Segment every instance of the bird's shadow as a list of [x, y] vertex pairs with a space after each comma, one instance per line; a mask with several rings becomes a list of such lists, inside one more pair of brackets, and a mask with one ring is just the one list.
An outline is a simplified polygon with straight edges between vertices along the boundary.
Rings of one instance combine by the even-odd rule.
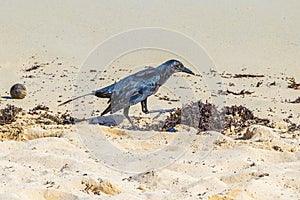
[[[112, 114], [114, 115], [102, 116], [91, 117], [89, 118], [75, 119], [75, 123], [79, 123], [84, 121], [89, 123], [90, 124], [101, 125], [109, 127], [116, 126], [117, 126], [123, 129], [132, 130], [137, 130], [141, 131], [143, 130], [145, 131], [155, 129], [156, 131], [157, 127], [145, 127], [133, 126], [129, 124], [128, 125], [124, 125], [124, 120], [126, 121], [127, 119], [121, 114]], [[158, 118], [164, 113], [169, 113], [175, 111], [175, 107], [174, 109], [161, 109], [149, 111], [148, 114], [153, 113], [157, 113], [156, 116], [153, 117], [153, 119], [157, 119]]]
[[128, 123], [123, 122], [127, 120], [123, 115], [119, 114], [113, 114], [115, 115], [103, 116], [99, 116], [88, 118], [81, 118], [83, 119], [76, 118], [74, 122], [77, 124], [83, 122], [88, 122], [89, 124], [106, 126], [109, 127], [116, 127], [116, 126], [122, 129], [128, 130], [132, 130], [145, 131], [149, 130], [149, 127], [145, 128], [146, 127], [141, 127], [137, 125], [132, 126], [129, 122], [128, 120]]
[[153, 117], [153, 119], [158, 119], [162, 114], [174, 112], [176, 109], [174, 108], [170, 109], [162, 109], [152, 110], [148, 112], [148, 114], [153, 113], [157, 113], [156, 116]]
[[127, 120], [123, 115], [119, 114], [113, 114], [115, 115], [103, 116], [99, 116], [88, 118], [79, 119], [75, 119], [75, 124], [78, 123], [82, 122], [84, 121], [90, 123], [88, 124], [100, 125], [110, 127], [114, 127], [116, 126], [122, 129], [129, 130], [140, 130], [138, 131], [144, 130], [148, 130], [137, 126], [132, 126], [128, 121], [128, 124], [124, 124], [123, 122]]
[[89, 118], [75, 119], [75, 123], [79, 123], [85, 121], [89, 123], [90, 124], [96, 124], [110, 127], [111, 126], [117, 126], [121, 124], [125, 119], [126, 118], [122, 115], [114, 114], [116, 115], [102, 116], [98, 116]]

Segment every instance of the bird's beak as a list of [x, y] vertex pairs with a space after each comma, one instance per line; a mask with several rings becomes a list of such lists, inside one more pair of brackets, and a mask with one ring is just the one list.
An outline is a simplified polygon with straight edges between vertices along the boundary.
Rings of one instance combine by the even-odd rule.
[[182, 66], [181, 71], [192, 75], [194, 75], [196, 74], [189, 69], [185, 67], [183, 67]]

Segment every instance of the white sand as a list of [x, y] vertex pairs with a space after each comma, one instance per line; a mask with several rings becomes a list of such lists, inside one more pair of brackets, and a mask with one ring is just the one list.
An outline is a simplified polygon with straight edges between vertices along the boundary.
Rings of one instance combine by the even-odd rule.
[[[218, 72], [237, 73], [264, 74], [265, 78], [237, 79], [222, 79], [222, 86], [233, 91], [248, 90], [256, 92], [246, 97], [229, 95], [224, 97], [228, 105], [244, 105], [253, 111], [258, 117], [267, 117], [276, 122], [274, 129], [251, 126], [241, 134], [248, 134], [249, 139], [240, 141], [213, 131], [197, 135], [186, 127], [178, 127], [178, 134], [191, 134], [193, 140], [185, 146], [187, 149], [182, 156], [169, 159], [164, 167], [160, 166], [145, 174], [129, 173], [109, 167], [91, 153], [106, 155], [108, 150], [104, 148], [90, 149], [81, 141], [91, 128], [102, 131], [114, 147], [135, 153], [150, 152], [169, 146], [169, 150], [179, 156], [182, 150], [179, 142], [176, 146], [168, 145], [177, 134], [125, 130], [129, 123], [121, 124], [125, 127], [111, 129], [84, 122], [79, 126], [69, 126], [61, 127], [53, 126], [29, 125], [30, 119], [22, 123], [22, 116], [18, 121], [24, 130], [23, 137], [26, 141], [4, 140], [0, 146], [0, 167], [2, 172], [0, 180], [0, 199], [253, 199], [300, 199], [299, 132], [285, 132], [287, 124], [283, 120], [291, 115], [291, 122], [300, 123], [300, 105], [284, 103], [284, 99], [293, 100], [300, 96], [299, 91], [287, 88], [287, 77], [295, 76], [296, 81], [300, 82], [300, 50], [299, 3], [295, 1], [253, 1], [249, 2], [231, 1], [222, 2], [216, 1], [187, 2], [183, 1], [153, 1], [149, 2], [121, 1], [96, 1], [85, 3], [78, 1], [60, 2], [42, 2], [33, 0], [24, 2], [14, 1], [1, 2], [0, 23], [0, 96], [8, 96], [10, 87], [16, 82], [25, 83], [28, 91], [27, 97], [23, 100], [0, 99], [1, 109], [8, 103], [21, 107], [26, 111], [40, 104], [46, 105], [55, 113], [70, 110], [78, 117], [91, 117], [91, 109], [103, 111], [107, 102], [90, 96], [83, 99], [62, 107], [58, 107], [59, 103], [73, 96], [74, 85], [83, 85], [81, 93], [99, 88], [127, 75], [131, 71], [118, 71], [118, 69], [132, 69], [136, 66], [157, 65], [171, 57], [177, 57], [167, 52], [144, 50], [126, 55], [113, 62], [109, 69], [116, 69], [111, 73], [105, 73], [105, 80], [88, 81], [98, 73], [88, 71], [84, 74], [78, 74], [82, 64], [95, 47], [112, 35], [130, 29], [145, 27], [161, 27], [181, 32], [194, 40], [204, 48], [217, 67]], [[187, 89], [180, 89], [179, 95], [189, 102], [200, 98], [204, 100], [209, 99], [210, 94], [205, 86], [205, 80], [198, 77], [186, 77], [193, 91], [199, 91], [193, 96], [187, 96]], [[173, 91], [180, 84], [185, 75], [175, 75], [159, 93], [160, 97], [166, 94], [171, 98], [177, 98]], [[168, 103], [152, 96], [149, 100], [149, 109], [170, 108], [180, 106], [179, 102]], [[140, 104], [131, 109], [131, 115], [144, 117], [140, 122], [142, 127], [147, 122], [146, 115], [140, 114]], [[37, 70], [26, 72], [35, 62], [39, 64], [50, 63]], [[127, 169], [133, 166], [139, 169], [146, 163], [136, 162], [123, 167]], [[116, 165], [125, 161], [121, 155], [116, 161]], [[103, 70], [102, 66], [89, 66], [94, 70]], [[158, 165], [164, 161], [153, 160], [153, 163]], [[264, 80], [260, 87], [255, 87], [260, 80]], [[211, 73], [201, 71], [197, 73], [208, 73], [210, 78]], [[24, 78], [25, 74], [34, 78]], [[275, 81], [275, 86], [269, 85]], [[84, 79], [76, 80], [79, 76]]]

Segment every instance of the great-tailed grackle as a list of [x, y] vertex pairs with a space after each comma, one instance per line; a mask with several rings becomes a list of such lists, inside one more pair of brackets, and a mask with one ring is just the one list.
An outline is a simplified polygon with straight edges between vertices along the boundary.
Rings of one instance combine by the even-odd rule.
[[152, 95], [156, 93], [160, 86], [162, 86], [169, 78], [173, 73], [179, 72], [183, 72], [194, 75], [194, 73], [189, 69], [183, 66], [182, 62], [175, 60], [169, 60], [159, 66], [155, 68], [148, 68], [140, 71], [124, 78], [115, 83], [103, 88], [67, 101], [59, 105], [60, 106], [87, 95], [94, 95], [100, 98], [108, 98], [108, 106], [101, 114], [101, 116], [110, 113], [114, 113], [119, 110], [124, 109], [123, 114], [130, 122], [134, 126], [128, 114], [130, 106], [141, 102], [142, 110], [144, 113], [148, 113], [147, 102], [147, 98]]

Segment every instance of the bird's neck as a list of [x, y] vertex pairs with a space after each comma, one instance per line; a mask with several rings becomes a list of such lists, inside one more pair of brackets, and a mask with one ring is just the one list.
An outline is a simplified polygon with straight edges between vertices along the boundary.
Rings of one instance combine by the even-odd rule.
[[173, 71], [169, 69], [170, 68], [164, 65], [160, 65], [162, 66], [158, 66], [157, 68], [160, 72], [161, 74], [159, 84], [162, 85], [167, 81], [174, 72]]

